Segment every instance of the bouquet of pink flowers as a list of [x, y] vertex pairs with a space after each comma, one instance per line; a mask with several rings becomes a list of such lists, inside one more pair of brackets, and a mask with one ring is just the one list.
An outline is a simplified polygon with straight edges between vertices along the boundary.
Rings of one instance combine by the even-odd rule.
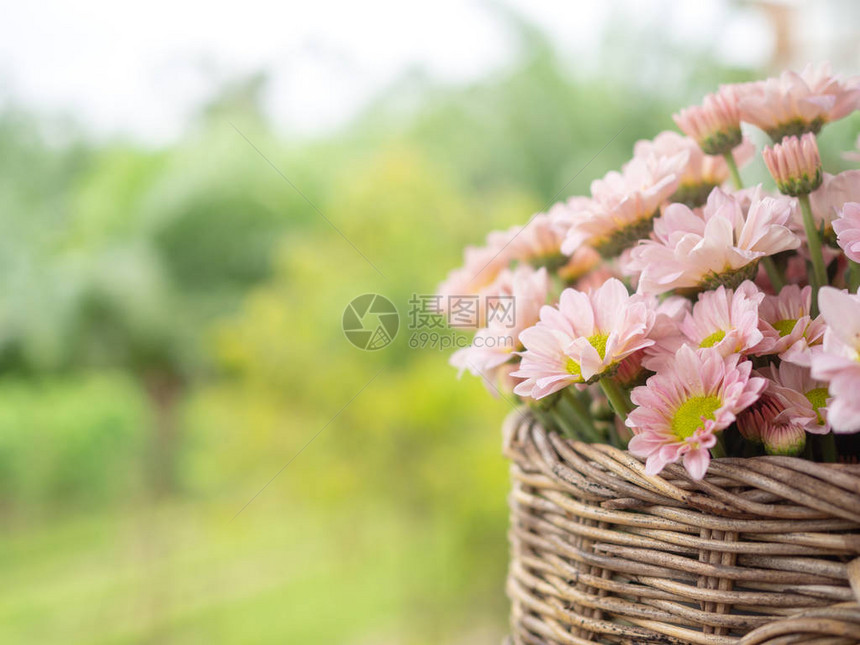
[[[769, 454], [800, 456], [820, 461], [857, 460], [857, 442], [851, 437], [860, 427], [860, 169], [832, 175], [823, 170], [816, 136], [825, 125], [860, 109], [860, 78], [835, 77], [827, 64], [759, 82], [727, 85], [673, 117], [684, 135], [669, 131], [635, 145], [633, 158], [621, 168], [592, 183], [590, 196], [576, 196], [532, 217], [525, 226], [488, 235], [486, 246], [466, 248], [464, 266], [451, 272], [439, 289], [445, 308], [457, 308], [459, 299], [508, 297], [516, 303], [516, 321], [501, 323], [484, 306], [478, 316], [482, 326], [471, 344], [452, 355], [451, 365], [483, 378], [491, 391], [506, 398], [519, 397], [544, 426], [584, 441], [612, 443], [646, 460], [646, 473], [657, 474], [669, 463], [681, 462], [693, 478], [702, 479], [712, 457]], [[756, 149], [744, 135], [742, 124], [764, 131], [774, 143], [761, 153], [776, 186], [743, 186], [738, 168], [755, 157]], [[491, 342], [501, 336], [513, 338], [511, 343]], [[843, 155], [851, 161], [860, 159], [856, 152]]]

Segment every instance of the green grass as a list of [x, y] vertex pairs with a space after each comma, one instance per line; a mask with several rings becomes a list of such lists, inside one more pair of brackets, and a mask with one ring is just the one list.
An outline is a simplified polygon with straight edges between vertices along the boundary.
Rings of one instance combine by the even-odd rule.
[[7, 529], [0, 539], [0, 642], [5, 644], [152, 643], [285, 643], [378, 645], [438, 643], [499, 643], [504, 628], [503, 561], [487, 579], [470, 581], [457, 529], [444, 519], [410, 519], [381, 508], [358, 507], [340, 516], [302, 507], [284, 508], [283, 501], [272, 494], [260, 497], [235, 520], [230, 519], [243, 502], [144, 504], [132, 511], [55, 520], [49, 524]]

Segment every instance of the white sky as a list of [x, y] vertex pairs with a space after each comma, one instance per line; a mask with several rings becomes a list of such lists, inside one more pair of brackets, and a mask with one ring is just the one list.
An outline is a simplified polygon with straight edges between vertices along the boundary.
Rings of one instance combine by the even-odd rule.
[[[390, 0], [273, 2], [258, 0], [224, 3], [199, 0], [148, 0], [142, 3], [105, 0], [14, 2], [0, 0], [0, 95], [50, 113], [69, 112], [97, 135], [121, 134], [157, 143], [178, 136], [191, 113], [223, 79], [265, 68], [273, 75], [266, 106], [280, 126], [309, 133], [344, 121], [378, 90], [409, 69], [419, 66], [435, 77], [452, 81], [467, 81], [506, 64], [513, 52], [507, 30], [490, 2], [441, 0], [416, 2]], [[640, 2], [619, 0], [625, 15], [638, 25], [652, 25], [656, 38], [697, 41], [714, 39], [725, 58], [739, 64], [761, 64], [772, 47], [766, 24], [754, 9], [728, 9], [726, 2]], [[598, 67], [594, 55], [610, 14], [610, 3], [537, 0], [510, 0], [508, 4], [543, 27], [577, 66]], [[724, 27], [718, 35], [712, 27], [719, 23]]]

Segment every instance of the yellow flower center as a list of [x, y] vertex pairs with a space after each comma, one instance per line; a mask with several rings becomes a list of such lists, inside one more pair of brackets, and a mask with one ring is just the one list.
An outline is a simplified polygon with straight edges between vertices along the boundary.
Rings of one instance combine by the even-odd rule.
[[811, 390], [805, 393], [806, 398], [807, 398], [815, 411], [817, 416], [817, 420], [820, 425], [824, 425], [824, 420], [819, 408], [826, 407], [826, 400], [829, 394], [827, 387], [819, 387]]
[[701, 341], [700, 347], [704, 348], [708, 348], [712, 347], [720, 342], [725, 338], [726, 334], [725, 330], [718, 330], [711, 334]]
[[780, 336], [782, 337], [786, 336], [792, 332], [797, 322], [797, 319], [784, 319], [773, 323], [773, 327], [778, 331]]
[[671, 422], [671, 428], [674, 435], [679, 439], [685, 439], [693, 435], [697, 429], [704, 426], [704, 420], [715, 420], [715, 413], [722, 405], [720, 398], [714, 394], [709, 396], [698, 396], [692, 397], [683, 402], [674, 415]]
[[607, 339], [608, 341], [608, 334], [600, 333], [596, 333], [587, 339], [592, 346], [596, 349], [601, 359], [605, 358]]
[[[587, 338], [588, 342], [596, 349], [601, 359], [605, 358], [606, 349], [606, 345], [608, 338], [608, 334], [598, 332]], [[566, 365], [566, 369], [570, 374], [581, 378], [581, 366], [574, 360], [572, 358], [568, 357]]]

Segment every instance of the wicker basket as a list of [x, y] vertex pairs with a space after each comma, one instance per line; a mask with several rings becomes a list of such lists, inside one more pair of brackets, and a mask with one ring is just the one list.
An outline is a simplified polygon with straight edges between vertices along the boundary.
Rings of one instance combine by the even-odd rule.
[[511, 415], [505, 425], [505, 451], [512, 463], [509, 595], [512, 602], [511, 624], [513, 644], [648, 643], [771, 645], [794, 643], [844, 645], [860, 642], [860, 466], [813, 463], [795, 458], [714, 459], [703, 482], [692, 481], [681, 467], [668, 467], [659, 478], [646, 476], [641, 462], [626, 452], [604, 445], [588, 445], [548, 433], [525, 415]]

